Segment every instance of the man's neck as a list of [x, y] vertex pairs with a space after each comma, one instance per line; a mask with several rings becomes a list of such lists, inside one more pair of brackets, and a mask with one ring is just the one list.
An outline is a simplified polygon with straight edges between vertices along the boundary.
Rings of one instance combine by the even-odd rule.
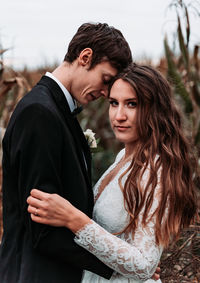
[[53, 73], [46, 72], [46, 74], [45, 75], [49, 77], [55, 81], [59, 86], [64, 94], [66, 98], [71, 111], [72, 113], [77, 106], [77, 103], [76, 102], [70, 93], [67, 89], [61, 82], [60, 80], [53, 75]]
[[70, 93], [71, 93], [72, 75], [73, 70], [71, 69], [73, 68], [71, 64], [67, 62], [64, 62], [56, 68], [52, 73], [55, 78], [59, 80], [68, 91]]

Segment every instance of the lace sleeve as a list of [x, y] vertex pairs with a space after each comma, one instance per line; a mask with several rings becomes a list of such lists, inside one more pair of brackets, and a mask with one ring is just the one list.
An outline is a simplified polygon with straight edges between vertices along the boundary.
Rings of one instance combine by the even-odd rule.
[[[76, 233], [75, 242], [93, 254], [108, 266], [118, 273], [125, 277], [140, 281], [145, 281], [152, 277], [159, 262], [162, 251], [162, 247], [156, 244], [155, 233], [155, 217], [154, 213], [158, 206], [160, 199], [160, 169], [158, 175], [158, 183], [155, 189], [155, 193], [152, 205], [149, 212], [147, 219], [148, 224], [144, 227], [142, 224], [142, 219], [144, 208], [141, 212], [138, 221], [138, 226], [134, 235], [130, 232], [121, 233], [120, 235], [116, 236], [109, 232], [93, 221], [93, 222], [86, 225]], [[98, 218], [103, 225], [111, 226], [121, 222], [126, 226], [128, 222], [124, 222], [124, 213], [127, 220], [128, 221], [128, 216], [126, 211], [123, 207], [124, 203], [123, 200], [123, 196], [118, 185], [118, 176], [109, 184], [109, 188], [104, 194], [102, 198], [102, 205], [96, 203], [96, 207], [100, 206], [96, 211], [96, 217], [100, 208]], [[143, 186], [144, 188], [149, 175], [149, 169], [147, 169], [144, 174], [141, 181], [142, 188]], [[118, 209], [107, 207], [110, 204], [115, 205]], [[105, 217], [100, 217], [100, 213], [105, 214]], [[125, 180], [125, 175], [124, 177], [123, 183]], [[123, 171], [126, 168], [122, 168]]]
[[154, 225], [153, 221], [149, 222], [145, 228], [137, 230], [133, 240], [132, 233], [125, 233], [120, 235], [120, 238], [108, 232], [96, 223], [93, 221], [92, 223], [88, 224], [82, 229], [76, 233], [75, 242], [79, 245], [86, 249], [93, 254], [108, 266], [125, 277], [145, 281], [152, 277], [159, 262], [162, 251], [162, 247], [158, 246], [155, 241]]

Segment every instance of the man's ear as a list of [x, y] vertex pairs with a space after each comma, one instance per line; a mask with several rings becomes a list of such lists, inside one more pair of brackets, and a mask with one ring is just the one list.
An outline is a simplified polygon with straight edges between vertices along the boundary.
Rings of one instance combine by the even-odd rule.
[[93, 52], [91, 48], [86, 48], [82, 50], [79, 55], [78, 60], [79, 64], [82, 66], [87, 66], [89, 67], [91, 63], [92, 59]]

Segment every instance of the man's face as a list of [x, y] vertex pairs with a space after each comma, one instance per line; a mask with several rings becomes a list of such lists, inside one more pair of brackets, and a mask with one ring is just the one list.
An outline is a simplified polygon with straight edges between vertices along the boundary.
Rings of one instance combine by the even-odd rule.
[[72, 86], [71, 91], [71, 92], [75, 99], [81, 103], [82, 105], [86, 105], [90, 102], [102, 96], [107, 97], [108, 93], [108, 87], [111, 80], [117, 73], [117, 69], [111, 66], [111, 64], [107, 61], [105, 61], [98, 64], [93, 68], [91, 69], [90, 70], [88, 66], [81, 67], [77, 73], [76, 82], [76, 84]]

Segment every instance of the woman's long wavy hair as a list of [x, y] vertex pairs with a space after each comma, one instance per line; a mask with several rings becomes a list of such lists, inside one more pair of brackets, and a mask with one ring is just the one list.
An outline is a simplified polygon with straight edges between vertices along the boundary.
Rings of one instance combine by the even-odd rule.
[[[134, 153], [134, 157], [129, 168], [120, 178], [120, 184], [123, 176], [129, 171], [128, 177], [123, 188], [125, 205], [130, 217], [129, 225], [124, 229], [134, 232], [137, 227], [139, 216], [143, 210], [142, 224], [145, 226], [150, 219], [148, 217], [155, 195], [155, 190], [159, 181], [161, 188], [161, 193], [158, 206], [152, 217], [155, 217], [156, 242], [166, 247], [172, 238], [177, 239], [182, 228], [189, 226], [194, 220], [197, 209], [195, 190], [193, 180], [193, 167], [190, 154], [189, 144], [183, 133], [181, 119], [180, 115], [173, 101], [171, 89], [169, 84], [165, 78], [157, 71], [151, 67], [147, 66], [140, 66], [132, 64], [116, 77], [115, 81], [120, 78], [130, 84], [136, 92], [137, 98], [137, 121], [138, 141]], [[149, 176], [144, 189], [141, 186], [142, 177], [148, 166], [149, 170]]]

